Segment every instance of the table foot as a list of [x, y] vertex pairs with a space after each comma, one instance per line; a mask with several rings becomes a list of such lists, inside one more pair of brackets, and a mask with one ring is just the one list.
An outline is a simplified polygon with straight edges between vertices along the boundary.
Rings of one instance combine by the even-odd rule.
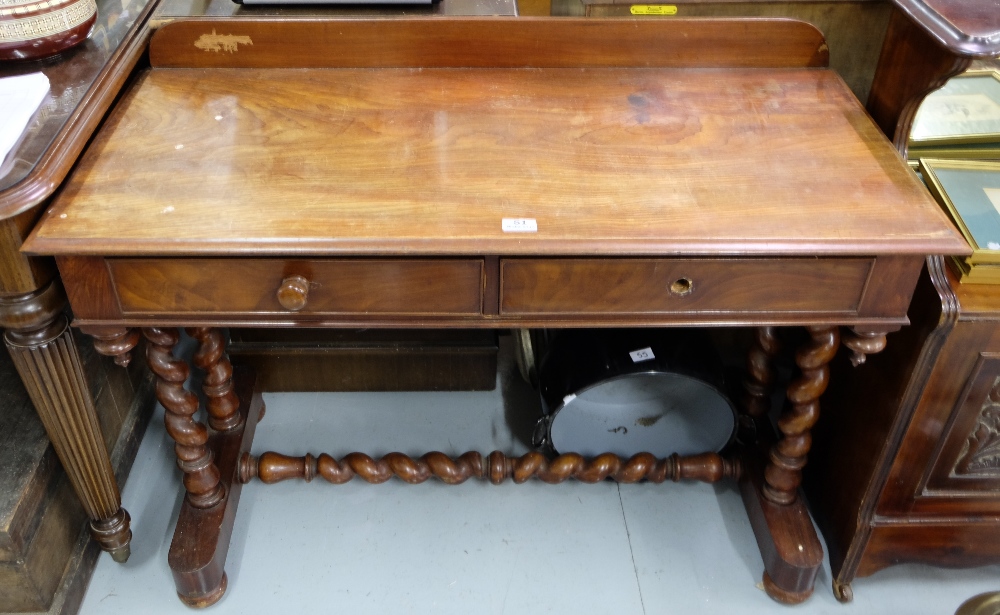
[[251, 369], [235, 368], [233, 378], [233, 384], [239, 400], [239, 413], [243, 424], [240, 428], [211, 433], [208, 443], [220, 473], [220, 481], [226, 494], [220, 503], [208, 508], [196, 508], [187, 497], [183, 501], [168, 558], [178, 595], [187, 606], [199, 608], [210, 606], [220, 599], [226, 590], [227, 580], [224, 569], [242, 486], [237, 478], [238, 462], [243, 453], [249, 453], [257, 421], [263, 401], [260, 393], [256, 388], [256, 378]]
[[206, 608], [215, 604], [223, 597], [228, 587], [228, 578], [224, 571], [219, 586], [203, 594], [183, 594], [178, 590], [178, 598], [187, 606], [193, 608]]
[[124, 508], [120, 508], [116, 514], [106, 519], [94, 520], [90, 521], [90, 530], [92, 536], [102, 549], [110, 554], [113, 560], [119, 563], [124, 563], [129, 559], [132, 534], [130, 527], [130, 516]]
[[801, 496], [787, 504], [776, 504], [767, 499], [763, 493], [763, 454], [755, 448], [746, 448], [743, 457], [743, 471], [740, 481], [740, 489], [765, 567], [764, 580], [764, 589], [772, 599], [785, 604], [796, 604], [804, 601], [812, 594], [816, 577], [823, 561], [823, 550]]
[[814, 590], [810, 587], [807, 591], [797, 592], [790, 592], [778, 586], [772, 579], [766, 570], [763, 574], [762, 582], [764, 589], [768, 596], [777, 602], [788, 605], [800, 604], [809, 598]]

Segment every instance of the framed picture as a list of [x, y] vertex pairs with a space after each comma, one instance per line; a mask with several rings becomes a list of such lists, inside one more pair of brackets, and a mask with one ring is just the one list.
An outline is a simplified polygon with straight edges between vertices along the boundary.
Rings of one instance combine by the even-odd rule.
[[974, 250], [974, 254], [965, 260], [969, 265], [982, 264], [1000, 264], [1000, 162], [980, 162], [953, 160], [920, 159], [920, 171], [932, 194], [949, 212], [952, 218]]
[[981, 144], [1000, 144], [1000, 71], [983, 70], [968, 72], [949, 80], [944, 87], [927, 96], [916, 113], [909, 141], [910, 147]]
[[957, 159], [986, 160], [1000, 160], [1000, 142], [989, 144], [975, 144], [953, 145], [910, 147], [908, 153], [908, 158], [934, 158]]

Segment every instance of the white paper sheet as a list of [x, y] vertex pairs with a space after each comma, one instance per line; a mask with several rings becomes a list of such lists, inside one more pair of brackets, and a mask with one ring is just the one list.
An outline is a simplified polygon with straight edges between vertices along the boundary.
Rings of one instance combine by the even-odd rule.
[[49, 80], [42, 72], [0, 79], [0, 162], [4, 159], [13, 147], [17, 144], [30, 121], [41, 104], [49, 90]]

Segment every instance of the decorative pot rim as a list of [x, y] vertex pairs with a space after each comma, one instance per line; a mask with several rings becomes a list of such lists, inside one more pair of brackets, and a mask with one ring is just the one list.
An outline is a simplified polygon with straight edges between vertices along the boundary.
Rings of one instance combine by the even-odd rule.
[[63, 34], [69, 35], [70, 39], [78, 36], [75, 30], [96, 18], [97, 7], [95, 0], [0, 0], [0, 46], [6, 47], [12, 44], [55, 38]]

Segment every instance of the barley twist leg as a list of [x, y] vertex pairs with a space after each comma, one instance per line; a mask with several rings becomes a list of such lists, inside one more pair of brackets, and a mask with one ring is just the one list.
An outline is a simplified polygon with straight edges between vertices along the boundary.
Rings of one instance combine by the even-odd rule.
[[796, 354], [796, 363], [802, 374], [788, 387], [787, 396], [791, 406], [782, 415], [777, 424], [782, 436], [771, 448], [765, 474], [764, 497], [775, 504], [789, 504], [795, 501], [801, 480], [801, 471], [806, 462], [806, 457], [811, 446], [811, 429], [819, 417], [819, 398], [826, 389], [829, 379], [828, 364], [836, 354], [840, 341], [838, 328], [827, 326], [807, 327], [811, 339]]
[[743, 402], [740, 406], [741, 414], [752, 419], [766, 416], [771, 406], [771, 395], [776, 377], [773, 363], [775, 358], [781, 350], [781, 345], [776, 335], [776, 327], [759, 327], [756, 331], [754, 343], [748, 354], [746, 366], [747, 370], [747, 376], [744, 381], [744, 395]]
[[184, 474], [183, 481], [188, 501], [196, 508], [209, 508], [221, 502], [225, 497], [225, 491], [220, 482], [220, 473], [213, 461], [212, 453], [207, 446], [208, 431], [204, 424], [193, 418], [199, 407], [199, 399], [183, 386], [189, 375], [189, 369], [186, 363], [173, 357], [172, 351], [179, 339], [179, 333], [176, 329], [144, 328], [143, 333], [148, 342], [146, 351], [149, 367], [156, 377], [156, 396], [165, 409], [165, 424], [168, 433], [174, 441], [178, 465]]
[[199, 342], [199, 346], [193, 358], [193, 363], [205, 372], [203, 390], [207, 398], [206, 404], [209, 417], [208, 421], [210, 426], [217, 431], [229, 431], [239, 429], [244, 422], [239, 412], [239, 400], [234, 390], [232, 380], [233, 367], [225, 351], [225, 340], [219, 329], [213, 328], [201, 327], [185, 329], [188, 334]]

